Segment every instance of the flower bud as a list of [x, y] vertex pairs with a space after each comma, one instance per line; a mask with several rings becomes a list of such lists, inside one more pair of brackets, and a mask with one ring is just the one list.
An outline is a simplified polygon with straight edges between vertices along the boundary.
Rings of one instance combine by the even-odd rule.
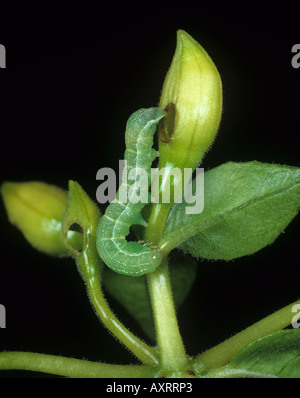
[[[64, 244], [62, 232], [62, 220], [67, 204], [68, 196], [67, 192], [58, 187], [41, 182], [27, 182], [23, 183], [5, 182], [1, 187], [1, 192], [9, 220], [13, 224], [20, 229], [24, 236], [31, 245], [37, 249], [47, 254], [60, 256], [67, 255], [69, 251]], [[69, 238], [74, 241], [73, 246], [80, 244], [80, 233], [73, 231]]]
[[217, 132], [222, 112], [222, 84], [218, 71], [206, 51], [189, 35], [185, 31], [177, 30], [177, 45], [173, 60], [164, 82], [160, 103], [161, 107], [167, 112], [167, 116], [162, 120], [159, 129], [159, 148], [160, 160], [159, 167], [167, 167], [190, 168], [195, 169], [202, 159], [204, 154], [212, 143]]

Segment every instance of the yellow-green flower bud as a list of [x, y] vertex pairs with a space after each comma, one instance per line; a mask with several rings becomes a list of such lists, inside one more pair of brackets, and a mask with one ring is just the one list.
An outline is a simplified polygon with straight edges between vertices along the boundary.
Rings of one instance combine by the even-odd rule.
[[[9, 220], [13, 224], [20, 229], [24, 236], [31, 245], [37, 249], [47, 254], [60, 256], [67, 255], [69, 251], [64, 244], [62, 232], [62, 220], [67, 204], [68, 196], [67, 192], [58, 187], [41, 182], [26, 182], [22, 183], [6, 182], [1, 187], [1, 192]], [[70, 239], [74, 240], [73, 245], [78, 245], [81, 238], [80, 233], [73, 231]]]
[[177, 35], [177, 45], [173, 60], [164, 82], [160, 104], [168, 113], [167, 117], [162, 121], [159, 127], [160, 141], [159, 139], [160, 168], [165, 167], [192, 168], [196, 168], [204, 154], [213, 142], [219, 126], [222, 110], [222, 83], [218, 72], [213, 62], [202, 46], [183, 30], [178, 30]]

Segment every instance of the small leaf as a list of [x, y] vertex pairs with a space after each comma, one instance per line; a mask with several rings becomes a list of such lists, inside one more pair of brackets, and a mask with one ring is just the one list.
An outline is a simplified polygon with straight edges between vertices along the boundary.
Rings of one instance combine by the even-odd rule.
[[[153, 340], [155, 339], [155, 331], [152, 312], [146, 279], [144, 276], [138, 277], [131, 277], [115, 273], [105, 267], [103, 274], [103, 288], [123, 306], [132, 316], [138, 323], [147, 336]], [[175, 305], [177, 310], [186, 298], [195, 280], [197, 267], [196, 262], [192, 259], [179, 253], [174, 253], [170, 260], [169, 270]]]
[[172, 209], [169, 215], [161, 245], [163, 251], [168, 252], [175, 247], [196, 256], [208, 259], [217, 259], [228, 260], [252, 254], [272, 243], [298, 213], [300, 205], [300, 168], [262, 163], [253, 160], [253, 162], [239, 163], [230, 162], [205, 172], [204, 187], [204, 211], [199, 214], [185, 214], [186, 203], [178, 203]]
[[230, 362], [226, 367], [228, 369], [237, 369], [243, 371], [257, 372], [283, 378], [300, 378], [300, 330], [296, 329], [288, 329], [279, 331], [266, 336], [259, 339], [250, 344], [238, 353]]
[[[65, 213], [63, 218], [62, 227], [65, 244], [73, 256], [76, 261], [78, 269], [83, 279], [87, 284], [91, 279], [96, 279], [100, 282], [100, 270], [103, 264], [97, 253], [96, 246], [96, 231], [99, 220], [101, 216], [100, 212], [95, 203], [90, 199], [86, 193], [78, 183], [74, 181], [69, 181], [69, 196]], [[68, 238], [69, 233], [73, 227], [79, 228], [82, 233], [82, 238], [83, 242], [81, 250], [71, 245]]]

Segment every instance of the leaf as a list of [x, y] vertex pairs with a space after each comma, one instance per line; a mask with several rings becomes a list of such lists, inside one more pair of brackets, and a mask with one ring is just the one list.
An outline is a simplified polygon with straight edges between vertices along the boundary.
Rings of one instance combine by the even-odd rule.
[[177, 203], [172, 209], [169, 215], [161, 245], [162, 250], [167, 252], [176, 247], [195, 256], [210, 259], [216, 259], [229, 260], [252, 254], [272, 243], [298, 213], [300, 204], [300, 168], [257, 162], [253, 161], [244, 163], [229, 162], [206, 172], [204, 180], [204, 211], [199, 214], [185, 214], [186, 203]]
[[279, 331], [266, 336], [259, 339], [250, 344], [239, 352], [230, 362], [226, 367], [228, 370], [233, 369], [237, 369], [243, 371], [257, 372], [283, 378], [300, 378], [300, 329], [289, 329]]
[[[118, 274], [105, 267], [103, 274], [103, 279], [102, 284], [104, 289], [124, 307], [138, 323], [147, 336], [155, 341], [155, 331], [150, 300], [148, 292], [147, 282], [145, 276], [138, 277], [134, 277]], [[169, 270], [175, 305], [177, 310], [186, 298], [195, 280], [197, 267], [196, 262], [192, 259], [180, 253], [175, 253], [171, 256]]]
[[[101, 270], [103, 263], [99, 257], [96, 248], [96, 230], [101, 214], [97, 206], [89, 197], [80, 185], [74, 181], [69, 181], [69, 196], [65, 213], [63, 219], [62, 225], [63, 237], [66, 245], [76, 262], [78, 270], [86, 284], [89, 284], [91, 280], [98, 280], [100, 285], [101, 275]], [[82, 246], [81, 250], [71, 245], [68, 236], [72, 228], [77, 228], [82, 234]]]

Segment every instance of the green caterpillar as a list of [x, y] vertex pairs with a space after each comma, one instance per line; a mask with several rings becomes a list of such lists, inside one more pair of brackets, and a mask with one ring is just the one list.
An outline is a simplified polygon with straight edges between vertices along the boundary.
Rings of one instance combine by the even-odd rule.
[[[132, 194], [138, 189], [137, 182], [138, 176], [136, 172], [135, 177], [131, 182], [123, 179], [115, 200], [108, 206], [105, 213], [99, 223], [97, 230], [97, 249], [100, 256], [105, 263], [113, 270], [118, 273], [133, 276], [140, 276], [154, 271], [161, 262], [162, 258], [158, 249], [152, 244], [125, 240], [132, 225], [147, 225], [141, 214], [141, 211], [147, 203], [131, 203]], [[125, 137], [126, 149], [124, 158], [127, 163], [128, 174], [132, 168], [136, 170], [140, 168], [146, 170], [148, 177], [148, 189], [150, 184], [150, 174], [152, 162], [157, 157], [157, 152], [152, 148], [153, 144], [153, 138], [158, 122], [167, 114], [159, 108], [150, 108], [148, 109], [141, 109], [132, 114], [128, 120], [126, 127]], [[119, 199], [121, 190], [126, 190], [128, 199], [126, 203], [122, 203]]]

